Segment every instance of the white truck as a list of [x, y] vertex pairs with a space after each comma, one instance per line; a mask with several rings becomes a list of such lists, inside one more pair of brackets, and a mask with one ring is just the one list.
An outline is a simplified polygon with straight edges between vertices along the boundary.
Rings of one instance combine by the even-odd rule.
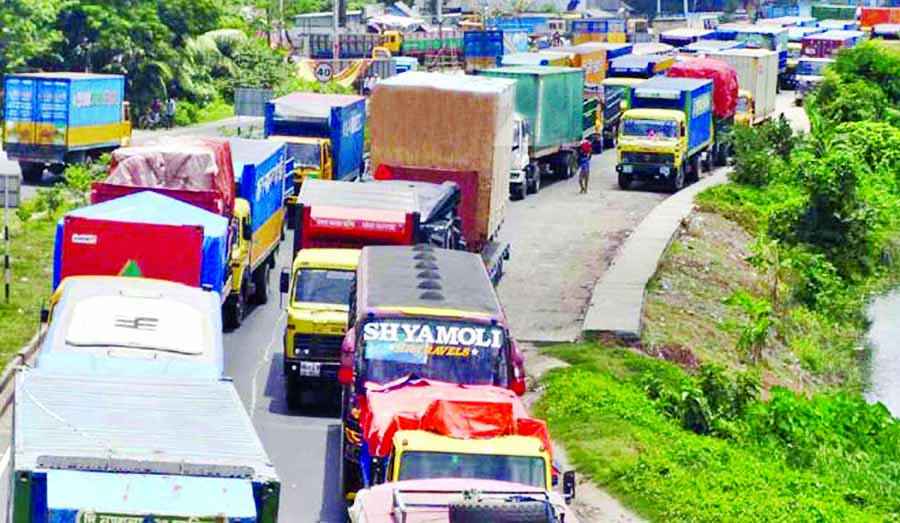
[[735, 124], [752, 126], [763, 122], [771, 118], [775, 111], [776, 93], [778, 78], [778, 53], [770, 50], [760, 49], [741, 48], [709, 53], [708, 57], [728, 63], [737, 71], [739, 90], [735, 118]]

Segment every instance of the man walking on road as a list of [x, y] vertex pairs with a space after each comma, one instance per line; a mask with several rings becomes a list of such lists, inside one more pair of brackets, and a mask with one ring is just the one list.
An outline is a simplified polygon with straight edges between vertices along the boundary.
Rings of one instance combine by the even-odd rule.
[[166, 109], [167, 113], [167, 124], [170, 129], [174, 126], [174, 118], [176, 110], [176, 102], [174, 97], [169, 97], [167, 101], [167, 105]]
[[590, 164], [592, 148], [590, 142], [585, 140], [580, 144], [579, 157], [579, 178], [580, 194], [586, 194], [588, 189], [588, 185], [590, 173]]

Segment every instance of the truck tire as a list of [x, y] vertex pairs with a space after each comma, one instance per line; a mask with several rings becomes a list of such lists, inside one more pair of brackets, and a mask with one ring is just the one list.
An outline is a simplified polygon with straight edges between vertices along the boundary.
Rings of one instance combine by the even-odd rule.
[[259, 305], [263, 305], [267, 303], [268, 299], [268, 285], [271, 269], [271, 264], [269, 259], [266, 259], [253, 273], [253, 303]]
[[23, 180], [29, 183], [41, 183], [43, 176], [44, 165], [39, 163], [34, 162], [20, 161], [19, 164]]
[[621, 189], [626, 191], [631, 189], [634, 180], [632, 175], [620, 172], [618, 174], [618, 184]]
[[504, 500], [493, 499], [481, 500], [468, 500], [449, 504], [449, 523], [455, 523], [553, 523], [555, 519], [552, 507], [543, 500], [522, 498]]
[[700, 157], [701, 156], [697, 155], [692, 158], [690, 163], [691, 169], [690, 175], [687, 180], [688, 184], [692, 184], [699, 181], [701, 173], [701, 162]]
[[223, 321], [224, 325], [227, 329], [234, 330], [238, 329], [241, 325], [244, 318], [246, 306], [246, 300], [248, 293], [248, 282], [245, 280], [242, 284], [240, 293], [229, 295], [223, 306]]
[[527, 184], [527, 180], [524, 184], [518, 184], [510, 187], [510, 200], [521, 200], [525, 198], [526, 192], [525, 185]]
[[683, 188], [685, 184], [685, 180], [684, 165], [682, 164], [677, 170], [672, 177], [668, 182], [668, 187], [670, 191], [674, 193], [679, 191]]
[[530, 193], [535, 194], [539, 192], [541, 185], [541, 178], [540, 171], [536, 170], [532, 178], [532, 181], [529, 185], [526, 181], [526, 193]]
[[575, 154], [571, 152], [567, 152], [565, 155], [565, 162], [566, 166], [565, 171], [565, 177], [570, 178], [574, 177], [578, 170], [578, 160]]

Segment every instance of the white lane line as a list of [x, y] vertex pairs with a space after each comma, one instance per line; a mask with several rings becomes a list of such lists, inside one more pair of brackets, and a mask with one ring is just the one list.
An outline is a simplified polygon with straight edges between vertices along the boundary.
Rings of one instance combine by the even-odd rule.
[[278, 342], [283, 335], [283, 329], [281, 329], [282, 321], [286, 316], [286, 313], [283, 309], [276, 320], [272, 333], [272, 336], [268, 345], [260, 348], [257, 358], [258, 362], [253, 374], [251, 382], [251, 403], [249, 411], [252, 420], [255, 416], [258, 396], [265, 393], [263, 391], [257, 391], [257, 385], [258, 377], [261, 370], [267, 367], [273, 353], [272, 348]]

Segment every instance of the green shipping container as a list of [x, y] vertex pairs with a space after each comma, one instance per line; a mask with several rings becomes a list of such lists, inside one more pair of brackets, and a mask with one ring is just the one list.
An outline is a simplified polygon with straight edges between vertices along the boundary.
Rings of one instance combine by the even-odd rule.
[[532, 145], [536, 150], [581, 141], [583, 131], [582, 112], [583, 106], [584, 74], [582, 69], [578, 68], [543, 66], [511, 66], [482, 70], [479, 74], [486, 76], [512, 79], [516, 81], [515, 96], [515, 110], [524, 117], [530, 127], [533, 139]]
[[819, 21], [828, 19], [843, 20], [855, 20], [857, 7], [854, 5], [841, 5], [821, 4], [811, 6], [811, 16]]

